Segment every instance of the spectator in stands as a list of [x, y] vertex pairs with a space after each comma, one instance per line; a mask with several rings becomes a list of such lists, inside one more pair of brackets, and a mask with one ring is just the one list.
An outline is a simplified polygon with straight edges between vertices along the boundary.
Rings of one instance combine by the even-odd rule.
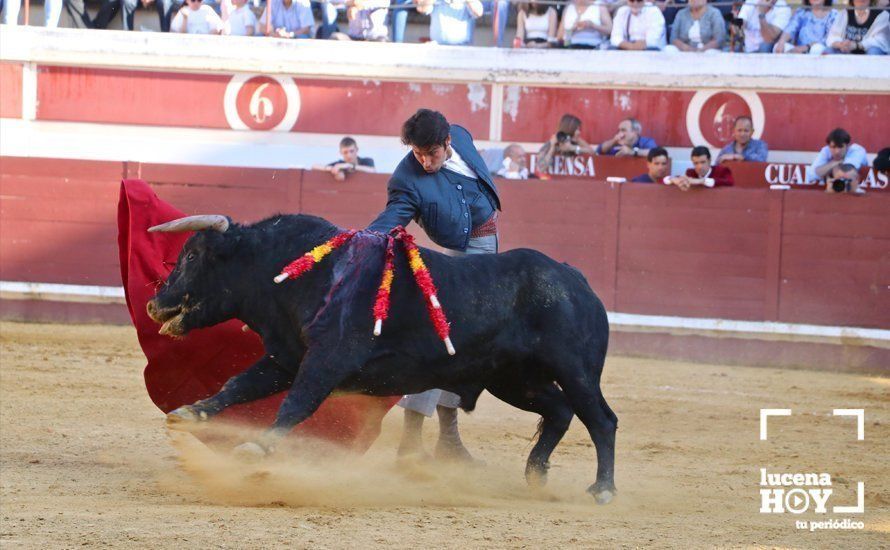
[[552, 46], [556, 41], [558, 22], [557, 12], [552, 6], [548, 6], [532, 0], [529, 4], [520, 4], [517, 19], [517, 31], [513, 47], [547, 48]]
[[184, 5], [179, 11], [171, 23], [171, 31], [175, 32], [193, 34], [221, 34], [223, 30], [224, 25], [218, 14], [209, 6], [203, 4], [202, 0], [186, 0]]
[[92, 28], [101, 29], [107, 29], [110, 23], [116, 16], [118, 12], [122, 13], [121, 29], [126, 31], [133, 30], [135, 12], [139, 4], [139, 0], [103, 0], [97, 13], [92, 22]]
[[[44, 0], [44, 24], [46, 28], [56, 28], [59, 24], [63, 7], [70, 15], [73, 26], [77, 28], [93, 28], [93, 23], [85, 7], [83, 0]], [[0, 9], [3, 15], [1, 23], [14, 26], [18, 24], [22, 0], [0, 0]]]
[[336, 181], [345, 181], [346, 175], [354, 172], [375, 173], [375, 164], [372, 158], [358, 156], [359, 149], [356, 141], [351, 137], [345, 137], [339, 142], [340, 159], [323, 166], [313, 166], [313, 169], [324, 170], [330, 172]]
[[741, 161], [766, 162], [768, 155], [768, 146], [766, 142], [761, 140], [752, 138], [754, 130], [752, 118], [746, 116], [740, 116], [735, 119], [733, 129], [733, 134], [734, 140], [721, 149], [717, 159], [717, 164], [729, 161]]
[[882, 174], [886, 177], [890, 177], [890, 148], [883, 148], [877, 155], [873, 163], [873, 168], [875, 172]]
[[688, 169], [683, 176], [670, 177], [667, 181], [671, 184], [678, 186], [682, 191], [687, 191], [693, 186], [717, 187], [734, 185], [733, 175], [728, 167], [720, 165], [712, 165], [710, 150], [704, 146], [697, 146], [692, 149], [691, 156], [693, 167]]
[[256, 33], [257, 19], [250, 7], [247, 4], [247, 0], [231, 0], [233, 7], [224, 9], [224, 34], [228, 35], [247, 36], [251, 36]]
[[592, 0], [575, 0], [564, 9], [562, 20], [557, 35], [557, 40], [561, 42], [568, 47], [576, 49], [598, 49], [608, 47], [610, 34], [612, 30], [612, 19], [606, 6]]
[[661, 183], [665, 177], [669, 175], [669, 156], [667, 150], [661, 147], [655, 147], [650, 149], [647, 155], [647, 173], [635, 177], [631, 179], [632, 182], [645, 183]]
[[522, 146], [516, 143], [511, 143], [504, 151], [504, 158], [501, 167], [496, 171], [496, 175], [508, 179], [528, 179], [529, 175], [526, 154]]
[[619, 156], [630, 156], [635, 157], [648, 155], [649, 150], [657, 146], [655, 140], [649, 137], [642, 136], [642, 127], [640, 122], [633, 118], [626, 118], [619, 123], [616, 135], [600, 144], [596, 150], [597, 154]]
[[687, 0], [654, 0], [654, 5], [658, 7], [662, 12], [665, 22], [666, 29], [671, 29], [679, 11], [688, 5]]
[[674, 23], [671, 29], [671, 44], [665, 47], [665, 51], [675, 51], [696, 52], [709, 51], [716, 52], [721, 50], [726, 39], [726, 23], [720, 11], [713, 7], [708, 5], [708, 0], [691, 0], [688, 6], [678, 12]]
[[506, 27], [509, 16], [510, 0], [487, 0], [483, 2], [484, 14], [491, 14], [492, 20], [492, 28], [494, 41], [496, 47], [504, 47], [504, 43], [506, 31]]
[[581, 137], [581, 119], [571, 114], [564, 114], [560, 120], [557, 131], [539, 150], [536, 156], [536, 170], [540, 173], [546, 173], [552, 165], [553, 157], [557, 155], [566, 156], [572, 156], [580, 154], [594, 154], [597, 150]]
[[825, 53], [865, 54], [870, 55], [887, 55], [890, 51], [890, 12], [884, 10], [868, 9], [875, 6], [874, 0], [852, 0], [852, 7], [839, 12], [836, 20], [830, 30], [827, 41], [828, 48]]
[[423, 14], [430, 15], [430, 39], [438, 44], [451, 45], [471, 45], [475, 26], [475, 20], [482, 15], [484, 8], [480, 0], [417, 0], [417, 11]]
[[619, 8], [615, 14], [611, 35], [611, 45], [613, 49], [628, 50], [660, 50], [666, 45], [665, 30], [665, 21], [660, 9], [650, 4], [644, 4], [644, 0], [628, 0], [628, 5]]
[[387, 21], [387, 16], [390, 5], [390, 0], [346, 0], [348, 27], [348, 33], [334, 33], [331, 38], [365, 41], [387, 41], [389, 32]]
[[417, 2], [414, 0], [394, 0], [391, 11], [392, 31], [392, 41], [400, 43], [404, 42], [404, 38], [409, 11], [415, 11], [413, 7]]
[[785, 0], [746, 0], [744, 5], [740, 9], [738, 17], [744, 21], [744, 51], [749, 53], [758, 52], [771, 52], [784, 29], [788, 26], [792, 13], [790, 8]]
[[[314, 20], [309, 2], [305, 0], [270, 0], [272, 7], [271, 30], [266, 36], [281, 38], [310, 38]], [[259, 21], [260, 30], [266, 35], [266, 23], [269, 11], [268, 4]]]
[[828, 174], [826, 178], [826, 193], [847, 193], [857, 195], [864, 194], [865, 190], [860, 187], [861, 180], [859, 170], [854, 165], [843, 163], [834, 166]]
[[810, 168], [809, 173], [809, 181], [821, 180], [827, 177], [833, 168], [841, 164], [849, 164], [858, 169], [868, 165], [866, 150], [860, 145], [853, 143], [850, 134], [842, 128], [836, 128], [830, 132], [826, 138], [826, 146], [822, 148]]
[[811, 8], [801, 7], [796, 11], [781, 35], [773, 50], [776, 53], [807, 53], [815, 55], [820, 55], [825, 51], [828, 34], [837, 17], [837, 11], [830, 9], [833, 0], [804, 0], [804, 4]]

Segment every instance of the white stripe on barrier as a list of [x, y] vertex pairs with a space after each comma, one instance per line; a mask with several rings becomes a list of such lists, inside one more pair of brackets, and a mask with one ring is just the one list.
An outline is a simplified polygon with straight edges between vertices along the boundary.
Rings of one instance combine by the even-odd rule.
[[125, 304], [124, 291], [122, 287], [97, 286], [9, 281], [0, 281], [0, 299], [11, 300], [31, 300], [87, 303], [120, 304]]
[[866, 345], [890, 349], [890, 330], [855, 327], [828, 326], [777, 322], [747, 321], [724, 319], [648, 315], [608, 312], [610, 326], [619, 327], [621, 331], [632, 332], [665, 332], [681, 334], [694, 334], [740, 338], [820, 343], [841, 343], [855, 345]]
[[[855, 327], [844, 327], [772, 322], [763, 322], [708, 318], [695, 318], [672, 316], [662, 316], [608, 312], [609, 322], [612, 329], [622, 332], [657, 332], [687, 335], [695, 335], [802, 342], [844, 344], [890, 348], [890, 330]], [[123, 287], [117, 287], [7, 281], [0, 281], [0, 299], [15, 300], [31, 300], [94, 303], [125, 304]]]

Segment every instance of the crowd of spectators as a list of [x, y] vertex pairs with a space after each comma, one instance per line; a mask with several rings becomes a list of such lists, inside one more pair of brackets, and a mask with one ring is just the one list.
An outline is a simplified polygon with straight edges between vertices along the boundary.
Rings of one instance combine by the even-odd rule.
[[[582, 137], [582, 122], [577, 116], [567, 113], [561, 117], [557, 130], [540, 148], [534, 156], [535, 165], [532, 172], [529, 167], [529, 156], [520, 144], [512, 143], [503, 149], [491, 149], [480, 151], [493, 175], [509, 179], [546, 178], [556, 156], [569, 158], [581, 155], [604, 155], [646, 158], [646, 172], [630, 179], [634, 183], [649, 183], [673, 185], [684, 191], [697, 187], [726, 187], [734, 185], [734, 177], [727, 162], [767, 162], [768, 146], [763, 140], [753, 139], [753, 124], [751, 118], [746, 116], [737, 117], [734, 122], [733, 140], [724, 146], [713, 163], [710, 148], [702, 145], [693, 146], [690, 153], [691, 167], [681, 174], [670, 175], [671, 159], [668, 150], [657, 145], [654, 139], [642, 136], [642, 123], [631, 117], [619, 122], [617, 134], [598, 145], [592, 145]], [[836, 128], [827, 135], [824, 146], [806, 172], [809, 182], [823, 182], [828, 193], [848, 192], [854, 194], [865, 193], [860, 187], [862, 169], [869, 167], [865, 147], [853, 142], [850, 134], [842, 128]], [[326, 165], [315, 165], [313, 169], [330, 172], [335, 180], [342, 181], [351, 172], [375, 172], [374, 160], [358, 156], [358, 145], [352, 137], [344, 137], [339, 146], [341, 158]], [[876, 155], [873, 169], [886, 175], [890, 172], [890, 148], [885, 148]]]
[[[45, 25], [57, 27], [64, 8], [75, 26], [83, 28], [107, 28], [120, 11], [123, 30], [132, 30], [134, 15], [139, 3], [146, 7], [155, 2], [160, 30], [200, 34], [264, 35], [282, 38], [327, 38], [347, 40], [404, 41], [409, 12], [414, 11], [429, 18], [428, 41], [449, 45], [473, 45], [476, 20], [485, 14], [491, 14], [495, 44], [503, 46], [511, 6], [516, 5], [517, 13], [514, 47], [634, 50], [660, 50], [674, 52], [737, 52], [887, 55], [890, 51], [890, 0], [847, 0], [851, 4], [832, 6], [833, 0], [808, 0], [793, 10], [786, 0], [719, 0], [712, 5], [706, 0], [500, 0], [249, 0], [179, 0], [103, 0], [95, 17], [91, 17], [82, 0], [45, 0]], [[22, 0], [0, 0], [3, 5], [3, 24], [17, 24]], [[342, 32], [338, 24], [338, 12], [345, 12], [345, 27]]]

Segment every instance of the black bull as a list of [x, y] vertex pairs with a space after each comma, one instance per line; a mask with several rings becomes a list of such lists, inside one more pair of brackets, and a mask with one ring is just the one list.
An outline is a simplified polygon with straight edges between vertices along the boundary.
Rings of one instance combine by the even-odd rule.
[[185, 424], [204, 421], [226, 408], [288, 390], [273, 426], [253, 447], [269, 452], [277, 439], [310, 416], [334, 390], [380, 396], [411, 394], [438, 387], [460, 395], [462, 409], [472, 411], [483, 389], [517, 408], [541, 414], [539, 437], [528, 458], [526, 473], [529, 482], [544, 483], [551, 453], [566, 432], [574, 414], [582, 420], [596, 448], [598, 463], [596, 482], [588, 489], [599, 502], [608, 502], [614, 494], [614, 449], [617, 419], [601, 393], [601, 376], [607, 349], [609, 329], [605, 308], [579, 272], [534, 250], [520, 249], [496, 255], [477, 255], [455, 258], [422, 248], [422, 256], [439, 289], [439, 298], [451, 325], [451, 337], [458, 354], [450, 357], [435, 333], [401, 247], [397, 244], [390, 313], [380, 337], [373, 337], [372, 307], [383, 266], [383, 238], [363, 232], [297, 280], [276, 284], [272, 280], [286, 264], [337, 234], [339, 230], [324, 219], [303, 215], [279, 215], [252, 225], [231, 224], [222, 216], [191, 217], [152, 229], [163, 231], [198, 230], [183, 247], [173, 272], [148, 307], [150, 317], [163, 325], [160, 332], [174, 336], [237, 317], [262, 337], [266, 354], [244, 372], [228, 380], [218, 394], [170, 413], [168, 420]]

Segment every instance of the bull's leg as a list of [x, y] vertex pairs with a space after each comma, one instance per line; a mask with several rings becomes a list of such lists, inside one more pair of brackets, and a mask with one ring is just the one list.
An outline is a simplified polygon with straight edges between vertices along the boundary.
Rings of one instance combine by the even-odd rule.
[[258, 400], [285, 390], [291, 386], [295, 377], [295, 373], [280, 366], [276, 360], [267, 355], [243, 372], [230, 378], [217, 394], [193, 404], [180, 407], [170, 412], [167, 416], [168, 425], [182, 427], [206, 420], [231, 406]]
[[528, 457], [525, 474], [529, 485], [545, 485], [549, 465], [549, 457], [566, 432], [574, 415], [573, 411], [565, 394], [552, 382], [532, 385], [526, 384], [499, 384], [486, 388], [496, 397], [520, 409], [541, 414], [538, 439]]
[[598, 381], [592, 381], [589, 375], [580, 368], [576, 370], [564, 371], [558, 380], [576, 414], [585, 425], [596, 448], [598, 464], [596, 482], [587, 489], [592, 494], [598, 503], [603, 504], [610, 502], [617, 491], [614, 484], [614, 456], [617, 425], [617, 418], [605, 402]]
[[[240, 446], [236, 451], [257, 454], [267, 454], [273, 451], [278, 441], [287, 434], [297, 425], [312, 415], [321, 404], [352, 371], [357, 369], [364, 363], [364, 355], [353, 350], [338, 348], [331, 346], [332, 352], [310, 352], [305, 356], [293, 383], [279, 409], [273, 425], [260, 439], [257, 443], [250, 443]], [[348, 357], [350, 361], [344, 362], [343, 357]]]

